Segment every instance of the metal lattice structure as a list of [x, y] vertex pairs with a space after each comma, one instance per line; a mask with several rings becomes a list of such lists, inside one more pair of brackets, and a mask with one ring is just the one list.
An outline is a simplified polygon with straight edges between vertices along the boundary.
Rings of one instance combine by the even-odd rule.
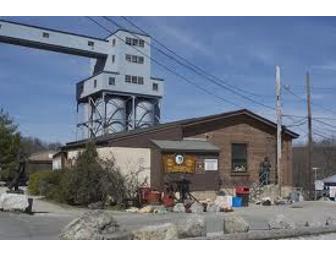
[[122, 30], [118, 30], [104, 39], [82, 35], [8, 21], [0, 20], [0, 42], [44, 50], [52, 51], [84, 57], [92, 58], [91, 77], [77, 83], [76, 90], [76, 95], [78, 114], [77, 128], [84, 131], [80, 138], [96, 137], [101, 135], [157, 125], [160, 119], [160, 100], [163, 96], [163, 80], [151, 77], [150, 48], [150, 36]]

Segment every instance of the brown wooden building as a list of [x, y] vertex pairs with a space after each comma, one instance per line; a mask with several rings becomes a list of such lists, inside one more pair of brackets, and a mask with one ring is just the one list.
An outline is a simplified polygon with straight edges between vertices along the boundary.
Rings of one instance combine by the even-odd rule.
[[[203, 117], [189, 119], [158, 125], [153, 127], [113, 134], [95, 138], [96, 143], [98, 147], [111, 147], [113, 153], [113, 147], [150, 148], [150, 185], [158, 189], [162, 189], [166, 178], [177, 178], [182, 174], [189, 178], [195, 191], [216, 190], [220, 187], [231, 187], [241, 184], [249, 185], [259, 181], [259, 172], [260, 164], [266, 156], [271, 161], [271, 183], [276, 183], [276, 124], [246, 109], [235, 111]], [[283, 186], [292, 186], [292, 139], [298, 138], [297, 134], [283, 127], [282, 141], [283, 140], [281, 169]], [[87, 141], [86, 140], [69, 143], [63, 148], [64, 152], [83, 148]]]

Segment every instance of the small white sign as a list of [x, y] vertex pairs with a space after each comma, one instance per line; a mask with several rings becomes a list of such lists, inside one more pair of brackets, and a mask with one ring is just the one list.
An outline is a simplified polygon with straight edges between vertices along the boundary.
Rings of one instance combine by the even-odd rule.
[[218, 159], [204, 159], [204, 170], [207, 171], [217, 171], [218, 169]]

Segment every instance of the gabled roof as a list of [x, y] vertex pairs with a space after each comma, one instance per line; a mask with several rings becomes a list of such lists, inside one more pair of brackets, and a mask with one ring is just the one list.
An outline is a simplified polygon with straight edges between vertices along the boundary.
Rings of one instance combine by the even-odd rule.
[[[276, 129], [277, 125], [273, 122], [246, 109], [241, 109], [241, 110], [226, 112], [218, 114], [210, 115], [206, 116], [187, 119], [171, 122], [156, 125], [151, 127], [121, 132], [100, 136], [93, 139], [97, 144], [105, 142], [111, 140], [116, 140], [121, 139], [124, 137], [129, 137], [160, 130], [162, 130], [176, 126], [181, 126], [182, 128], [193, 125], [200, 124], [222, 119], [226, 119], [239, 116], [247, 116], [259, 121], [272, 128]], [[71, 142], [66, 144], [65, 148], [82, 146], [87, 143], [87, 139], [79, 141]], [[299, 134], [292, 131], [283, 126], [282, 129], [284, 134], [288, 135], [294, 139], [299, 137]]]

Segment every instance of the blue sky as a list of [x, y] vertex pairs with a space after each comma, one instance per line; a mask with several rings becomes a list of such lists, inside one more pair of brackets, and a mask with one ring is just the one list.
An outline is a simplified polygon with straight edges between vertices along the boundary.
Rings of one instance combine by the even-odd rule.
[[[311, 71], [313, 115], [331, 118], [336, 118], [336, 86], [335, 82], [336, 72], [336, 18], [320, 17], [129, 17], [132, 21], [169, 47], [195, 64], [235, 86], [250, 91], [254, 95], [248, 95], [258, 101], [273, 107], [275, 103], [274, 73], [276, 63], [281, 66], [282, 83], [301, 97], [305, 97], [304, 85], [305, 71]], [[9, 45], [0, 43], [0, 106], [9, 112], [19, 124], [24, 135], [35, 136], [48, 141], [70, 141], [75, 139], [76, 108], [75, 93], [75, 83], [90, 76], [89, 60], [85, 58]], [[165, 95], [162, 105], [162, 122], [234, 110], [236, 107], [203, 93], [172, 74], [153, 64], [151, 74], [165, 79]], [[5, 19], [104, 38], [108, 33], [84, 17], [1, 17]], [[275, 116], [274, 111], [262, 107], [218, 87], [166, 58], [152, 48], [152, 56], [194, 82], [231, 101], [273, 120]], [[283, 90], [283, 114], [305, 115], [307, 110], [304, 103]], [[319, 122], [314, 122], [314, 128], [324, 135], [331, 135], [336, 128], [328, 127]], [[291, 128], [301, 135], [300, 142], [305, 140], [306, 125]], [[292, 119], [284, 118], [284, 123], [290, 125], [300, 123], [300, 118]], [[114, 19], [127, 28], [135, 30], [118, 16]], [[113, 25], [100, 21], [111, 30], [116, 29]], [[326, 120], [330, 124], [336, 126], [336, 121]]]

